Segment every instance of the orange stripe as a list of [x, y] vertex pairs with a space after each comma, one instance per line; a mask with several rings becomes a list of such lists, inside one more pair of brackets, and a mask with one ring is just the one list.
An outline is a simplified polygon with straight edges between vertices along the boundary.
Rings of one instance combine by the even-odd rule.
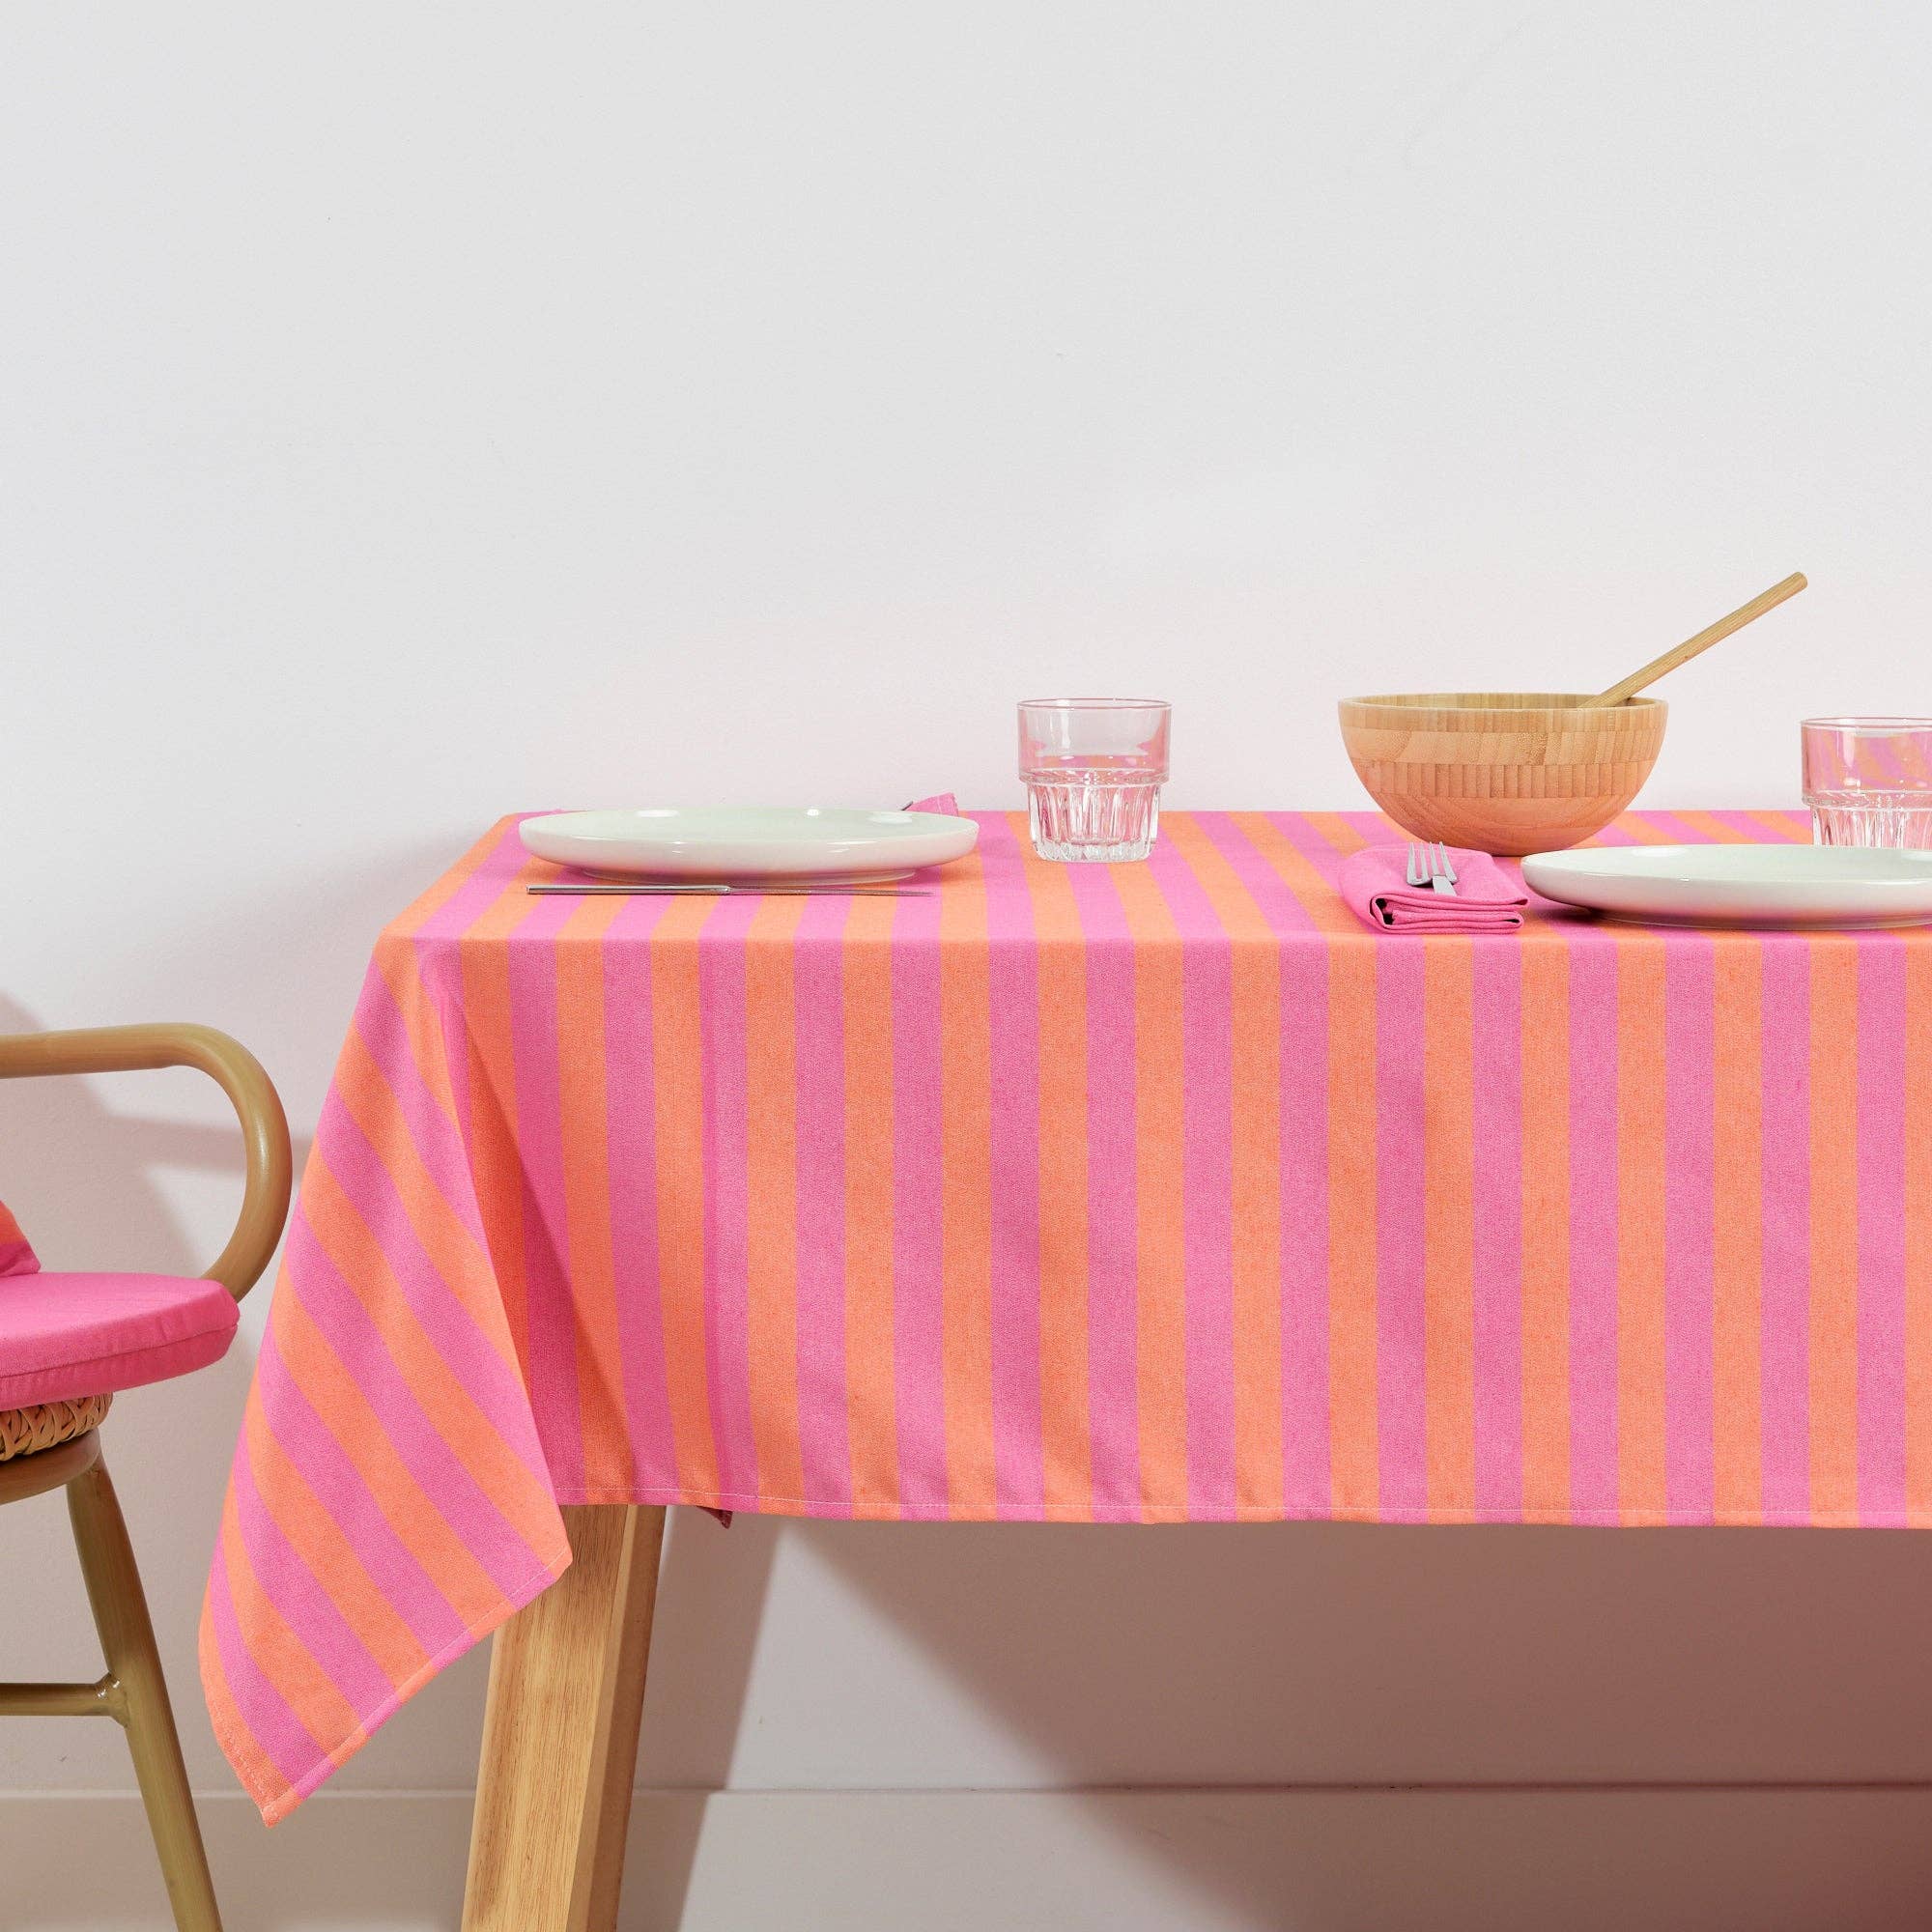
[[844, 1149], [846, 1393], [855, 1509], [864, 1516], [896, 1516], [899, 1497], [895, 1416], [894, 1259], [894, 1070], [891, 935], [896, 910], [893, 901], [859, 898], [849, 906], [842, 954], [845, 1129]]
[[1184, 1110], [1181, 956], [1172, 917], [1154, 880], [1144, 867], [1111, 868], [1135, 953], [1136, 1275], [1137, 1388], [1142, 1505], [1150, 1512], [1185, 1514], [1188, 1497], [1183, 1178]]
[[[508, 1365], [514, 1362], [503, 1328], [492, 1262], [469, 1228], [450, 1207], [429, 1172], [414, 1140], [402, 1120], [397, 1098], [364, 1040], [352, 1029], [339, 1057], [332, 1084], [333, 1092], [381, 1160], [415, 1234], [450, 1289], [475, 1315], [479, 1328]], [[320, 1165], [322, 1154], [311, 1154], [310, 1168]], [[307, 1200], [308, 1179], [305, 1173], [303, 1200]]]
[[1283, 1503], [1283, 1444], [1280, 1115], [1280, 947], [1272, 927], [1230, 864], [1188, 815], [1174, 819], [1172, 834], [1230, 939], [1233, 1054], [1232, 1278], [1236, 1499], [1243, 1512], [1278, 1513]]
[[1521, 992], [1522, 1326], [1521, 1330], [1523, 1511], [1531, 1519], [1562, 1520], [1570, 1514], [1570, 1090], [1569, 946], [1561, 936], [1532, 925], [1522, 933]]
[[953, 1514], [990, 1515], [996, 1491], [991, 1388], [990, 1004], [983, 873], [978, 854], [948, 868], [940, 902], [942, 1027], [946, 1047], [942, 1070], [943, 1144], [947, 1151], [942, 1195], [944, 1392], [949, 1498]]
[[1736, 829], [1717, 817], [1713, 812], [1701, 810], [1681, 810], [1673, 814], [1685, 825], [1702, 835], [1704, 838], [1713, 843], [1745, 843], [1753, 842], [1743, 830]]
[[495, 1274], [519, 1364], [528, 1370], [527, 1297], [523, 1209], [524, 1177], [518, 1144], [507, 940], [536, 903], [524, 891], [525, 880], [539, 869], [534, 860], [526, 863], [466, 931], [458, 952], [465, 1022], [465, 1050], [468, 1059], [469, 1157]]
[[248, 1554], [231, 1484], [223, 1505], [220, 1533], [240, 1639], [260, 1670], [290, 1706], [310, 1735], [327, 1747], [351, 1737], [358, 1741], [365, 1735], [359, 1716], [334, 1685], [261, 1586]]
[[244, 1410], [243, 1444], [262, 1502], [281, 1533], [348, 1625], [395, 1686], [405, 1684], [428, 1664], [428, 1654], [368, 1572], [354, 1546], [269, 1427], [257, 1391], [252, 1388]]
[[1614, 822], [1615, 829], [1638, 844], [1666, 844], [1678, 842], [1674, 833], [1656, 827], [1641, 812], [1628, 811], [1619, 816]]
[[1475, 1493], [1474, 1346], [1474, 1188], [1473, 952], [1468, 939], [1443, 938], [1424, 947], [1425, 1003], [1425, 1411], [1429, 1502], [1433, 1508], [1473, 1508]]
[[301, 1215], [421, 1405], [427, 1419], [506, 1519], [537, 1552], [554, 1535], [555, 1502], [548, 1485], [528, 1469], [479, 1406], [469, 1389], [424, 1330], [388, 1260], [318, 1150], [309, 1163], [302, 1193]]
[[[1286, 886], [1315, 928], [1326, 937], [1345, 939], [1357, 947], [1377, 943], [1311, 862], [1261, 813], [1233, 813], [1235, 822]], [[1359, 848], [1360, 842], [1343, 821], [1331, 814], [1331, 842], [1344, 851]]]
[[1813, 1511], [1821, 1519], [1855, 1517], [1857, 1508], [1857, 1332], [1858, 1270], [1857, 1125], [1857, 940], [1834, 933], [1810, 939], [1810, 1469]]
[[761, 1492], [796, 1504], [805, 1489], [798, 1414], [796, 1203], [797, 1168], [793, 952], [798, 923], [809, 903], [805, 898], [770, 898], [759, 903], [749, 928], [746, 955], [749, 1212], [748, 1217], [748, 1321], [750, 1404]]
[[[271, 1304], [270, 1321], [287, 1373], [361, 1477], [382, 1514], [463, 1623], [474, 1624], [500, 1605], [500, 1592], [396, 1452], [384, 1422], [300, 1302], [285, 1271]], [[554, 1539], [554, 1532], [542, 1548], [547, 1551]]]
[[222, 1662], [213, 1616], [205, 1598], [198, 1621], [197, 1641], [198, 1663], [212, 1727], [249, 1795], [261, 1804], [287, 1790], [286, 1780], [254, 1735], [233, 1694]]
[[[1313, 889], [1357, 929], [1328, 949], [1328, 1169], [1329, 1173], [1331, 1458], [1334, 1503], [1344, 1513], [1373, 1516], [1379, 1510], [1378, 1250], [1375, 1215], [1378, 1184], [1377, 1006], [1378, 940], [1356, 922], [1323, 881]], [[1310, 823], [1344, 855], [1365, 843], [1338, 814], [1311, 814]]]
[[1906, 947], [1905, 1243], [1907, 1400], [1907, 1506], [1920, 1520], [1932, 1515], [1932, 934], [1922, 930], [1906, 936]]
[[1086, 965], [1084, 939], [1066, 866], [1039, 862], [1023, 828], [1018, 836], [1038, 946], [1039, 1219], [1041, 1415], [1045, 1495], [1087, 1510], [1092, 1501], [1088, 1348], [1088, 1197]]
[[[1369, 841], [1340, 812], [1311, 812], [1304, 815], [1304, 821], [1314, 830], [1337, 852], [1345, 857], [1364, 847]], [[1336, 898], [1335, 889], [1324, 882], [1321, 889], [1327, 897]], [[1359, 922], [1350, 913], [1350, 922], [1364, 937], [1374, 937], [1363, 932]]]
[[400, 1012], [405, 1044], [417, 1073], [449, 1124], [452, 1137], [458, 1134], [457, 1112], [449, 1078], [448, 1053], [439, 1017], [421, 980], [421, 955], [413, 942], [386, 931], [378, 941], [372, 958], [372, 969], [383, 978]]
[[1616, 935], [1618, 1020], [1618, 1411], [1619, 1506], [1626, 1516], [1658, 1517], [1667, 1508], [1664, 1385], [1665, 1339], [1664, 1238], [1665, 1221], [1664, 949], [1657, 934], [1620, 934]]
[[[1376, 938], [1366, 931], [1315, 866], [1282, 834], [1259, 814], [1238, 814], [1236, 822], [1297, 899], [1315, 927], [1331, 942], [1326, 949], [1328, 1034], [1327, 1093], [1329, 1430], [1332, 1501], [1338, 1513], [1374, 1516], [1379, 1507], [1378, 1415], [1378, 1263], [1375, 1215], [1377, 1175], [1376, 1052]], [[1335, 850], [1347, 854], [1365, 843], [1339, 814], [1314, 814], [1309, 820]]]
[[624, 1364], [611, 1232], [604, 988], [606, 934], [623, 899], [588, 898], [574, 908], [560, 929], [554, 950], [562, 1160], [570, 1295], [585, 1493], [633, 1493], [636, 1475], [624, 1384]]
[[1723, 934], [1714, 941], [1715, 1170], [1718, 1198], [1714, 1231], [1714, 1508], [1720, 1520], [1753, 1520], [1761, 1514], [1762, 1154], [1761, 1130], [1761, 942], [1748, 934]]
[[668, 1403], [680, 1483], [702, 1496], [719, 1493], [718, 1463], [709, 1405], [705, 1313], [704, 1148], [703, 1066], [697, 938], [720, 901], [675, 900], [666, 909], [649, 936], [659, 1268]]

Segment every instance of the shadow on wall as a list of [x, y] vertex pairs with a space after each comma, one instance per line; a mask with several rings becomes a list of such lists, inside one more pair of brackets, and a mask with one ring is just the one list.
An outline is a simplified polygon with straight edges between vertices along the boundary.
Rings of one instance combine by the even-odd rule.
[[[848, 1654], [825, 1667], [784, 1629], [759, 1630], [774, 1557], [810, 1563], [933, 1662], [1021, 1763], [1001, 1784], [1079, 1787], [1097, 1829], [1131, 1830], [1136, 1813], [1111, 1797], [1132, 1784], [1542, 1790], [1845, 1784], [1918, 1787], [1861, 1880], [1887, 1897], [1931, 1877], [1918, 1844], [1932, 1794], [1932, 1659], [1917, 1636], [1932, 1586], [1932, 1539], [1890, 1532], [1275, 1525], [1106, 1527], [782, 1522], [741, 1517], [727, 1537], [691, 1512], [677, 1512], [663, 1582], [641, 1780], [702, 1788], [758, 1782], [741, 1719], [753, 1651], [832, 1704], [876, 1698], [897, 1676]], [[1135, 1851], [1244, 1926], [1282, 1923], [1281, 1860], [1236, 1854], [1222, 1833], [1153, 1833]], [[702, 1814], [697, 1804], [654, 1807], [649, 1923], [676, 1924]], [[1395, 1867], [1436, 1857], [1393, 1804], [1350, 1812], [1355, 1856]], [[867, 1764], [868, 1784], [950, 1783], [940, 1750], [921, 1751], [922, 1712], [894, 1711], [889, 1765]], [[1771, 1809], [1744, 1807], [1701, 1854], [1703, 1876], [1756, 1868]], [[1681, 1887], [1682, 1845], [1651, 1823], [1618, 1853], [1663, 1890]], [[808, 1783], [850, 1782], [830, 1755]], [[676, 1740], [668, 1765], [652, 1739]]]

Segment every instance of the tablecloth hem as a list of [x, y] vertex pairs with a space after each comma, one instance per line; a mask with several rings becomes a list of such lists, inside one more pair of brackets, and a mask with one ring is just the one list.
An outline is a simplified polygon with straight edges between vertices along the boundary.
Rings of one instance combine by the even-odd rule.
[[[294, 1783], [269, 1794], [243, 1777], [240, 1778], [267, 1827], [275, 1827], [364, 1747], [381, 1727], [427, 1683], [554, 1583], [570, 1566], [572, 1554], [566, 1542], [561, 1556], [547, 1559], [545, 1568], [506, 1596], [396, 1688], [392, 1695], [367, 1715], [355, 1733], [330, 1747], [326, 1755]], [[233, 1765], [244, 1761], [230, 1729], [210, 1711], [211, 1724], [218, 1743]]]
[[881, 1507], [859, 1499], [777, 1497], [740, 1492], [588, 1485], [557, 1490], [559, 1505], [685, 1507], [808, 1520], [881, 1521], [1036, 1521], [1107, 1523], [1209, 1523], [1333, 1521], [1422, 1526], [1501, 1524], [1523, 1526], [1897, 1529], [1932, 1527], [1932, 1508], [1884, 1511], [1588, 1508], [1535, 1504], [1514, 1508], [1458, 1503], [1432, 1505], [1318, 1503], [1208, 1505], [1149, 1504], [1113, 1498], [1091, 1503], [1056, 1503], [1009, 1499], [966, 1502], [903, 1503]]

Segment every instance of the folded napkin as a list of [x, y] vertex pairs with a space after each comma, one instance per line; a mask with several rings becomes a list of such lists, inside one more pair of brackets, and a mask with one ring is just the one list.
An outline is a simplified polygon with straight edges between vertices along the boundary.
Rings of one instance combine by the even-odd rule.
[[954, 796], [951, 791], [912, 801], [903, 809], [908, 811], [918, 811], [952, 816], [961, 815]]
[[1406, 883], [1407, 846], [1392, 845], [1368, 848], [1350, 856], [1340, 869], [1337, 886], [1351, 911], [1376, 930], [1426, 934], [1475, 934], [1513, 931], [1520, 927], [1529, 901], [1526, 894], [1488, 854], [1449, 847], [1449, 860], [1457, 875], [1456, 895], [1439, 895], [1431, 886], [1413, 887]]

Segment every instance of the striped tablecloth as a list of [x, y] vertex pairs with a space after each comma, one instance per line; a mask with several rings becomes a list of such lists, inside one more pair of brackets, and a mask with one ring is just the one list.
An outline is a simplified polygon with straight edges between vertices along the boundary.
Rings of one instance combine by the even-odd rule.
[[[836, 1517], [1152, 1521], [1288, 1519], [1877, 1524], [1932, 1522], [1932, 936], [1915, 931], [1808, 937], [1616, 929], [1540, 906], [1520, 936], [1378, 938], [1352, 920], [1332, 888], [1343, 856], [1395, 834], [1375, 814], [1174, 813], [1146, 866], [1067, 867], [1034, 861], [1020, 815], [981, 814], [981, 848], [919, 898], [639, 899], [530, 897], [536, 874], [506, 819], [382, 936], [319, 1125], [245, 1416], [203, 1617], [202, 1670], [218, 1735], [270, 1820], [327, 1776], [417, 1686], [543, 1588], [569, 1560], [558, 1502], [639, 1501]], [[1804, 839], [1795, 814], [1632, 813], [1606, 840]]]

